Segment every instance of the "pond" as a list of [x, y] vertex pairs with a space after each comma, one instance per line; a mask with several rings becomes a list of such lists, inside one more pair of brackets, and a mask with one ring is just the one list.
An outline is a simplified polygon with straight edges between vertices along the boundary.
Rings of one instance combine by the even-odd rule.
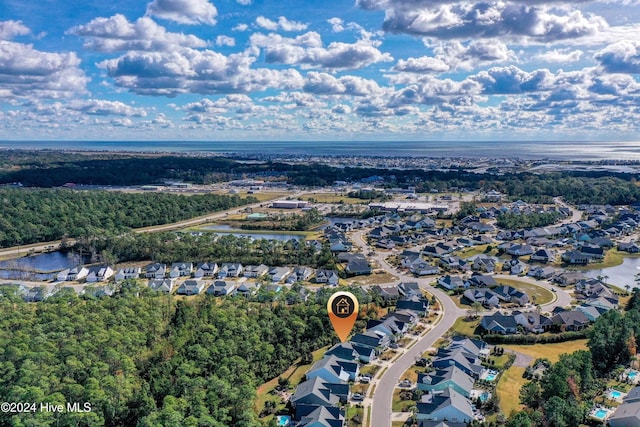
[[624, 289], [624, 286], [629, 285], [633, 288], [638, 287], [638, 285], [634, 280], [636, 274], [640, 273], [640, 257], [625, 257], [622, 264], [614, 267], [587, 271], [585, 274], [589, 277], [595, 278], [599, 276], [608, 276], [606, 282]]
[[80, 257], [77, 254], [67, 253], [57, 251], [53, 252], [40, 254], [2, 261], [0, 261], [0, 278], [5, 279], [40, 280], [49, 280], [55, 278], [56, 273], [67, 268], [72, 267], [81, 263]]
[[230, 234], [239, 237], [248, 237], [256, 240], [261, 239], [285, 241], [293, 239], [296, 240], [305, 240], [305, 234], [300, 234], [282, 233], [284, 234], [266, 232], [266, 233], [252, 231], [250, 230], [234, 229], [228, 225], [222, 224], [220, 225], [216, 225], [201, 227], [201, 230], [205, 230], [220, 235]]

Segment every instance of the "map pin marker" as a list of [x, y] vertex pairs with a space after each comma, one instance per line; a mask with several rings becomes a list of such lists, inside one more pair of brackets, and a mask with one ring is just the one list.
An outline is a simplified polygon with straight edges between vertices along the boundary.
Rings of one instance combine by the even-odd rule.
[[327, 304], [327, 308], [330, 320], [336, 333], [342, 342], [345, 342], [354, 325], [357, 318], [359, 305], [356, 297], [351, 292], [337, 292], [331, 296]]

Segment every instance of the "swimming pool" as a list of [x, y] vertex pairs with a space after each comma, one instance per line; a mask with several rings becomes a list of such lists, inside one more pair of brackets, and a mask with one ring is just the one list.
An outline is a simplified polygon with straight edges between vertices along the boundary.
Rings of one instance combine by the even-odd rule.
[[488, 401], [491, 396], [492, 395], [488, 392], [482, 392], [484, 393], [480, 394], [479, 398], [482, 403]]
[[620, 399], [621, 395], [622, 397], [622, 392], [615, 390], [611, 390], [609, 393], [609, 398], [615, 400]]
[[600, 409], [596, 411], [592, 416], [598, 419], [603, 420], [607, 415], [607, 411], [603, 409]]
[[279, 415], [275, 418], [277, 418], [277, 425], [280, 427], [284, 427], [289, 426], [291, 421], [291, 417], [287, 415]]
[[637, 371], [632, 371], [630, 372], [629, 372], [627, 376], [628, 378], [633, 380], [634, 379], [635, 379], [638, 373]]

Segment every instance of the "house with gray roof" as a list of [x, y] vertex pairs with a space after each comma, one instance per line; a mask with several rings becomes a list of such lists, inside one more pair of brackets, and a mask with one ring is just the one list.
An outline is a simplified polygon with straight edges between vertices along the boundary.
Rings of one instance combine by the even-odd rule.
[[427, 315], [429, 307], [429, 302], [426, 298], [415, 295], [410, 297], [404, 297], [399, 299], [396, 304], [396, 310], [407, 310], [415, 312], [419, 316], [423, 317]]
[[218, 271], [218, 267], [217, 263], [213, 262], [205, 262], [197, 265], [194, 277], [197, 278], [214, 277], [217, 271]]
[[315, 271], [314, 269], [309, 267], [303, 266], [299, 266], [294, 268], [292, 273], [288, 276], [285, 282], [288, 284], [292, 284], [299, 281], [307, 281], [312, 276]]
[[326, 386], [327, 382], [319, 377], [314, 377], [316, 378], [309, 379], [299, 384], [296, 388], [295, 393], [291, 396], [290, 401], [294, 408], [300, 404], [320, 406], [336, 406], [340, 401], [339, 397], [335, 394]]
[[203, 292], [207, 284], [207, 283], [200, 279], [190, 279], [183, 282], [178, 288], [176, 292], [179, 295], [197, 295]]
[[153, 263], [145, 266], [145, 278], [150, 279], [162, 279], [165, 277], [166, 269], [166, 264], [158, 263]]
[[339, 282], [339, 277], [338, 272], [334, 270], [318, 269], [315, 280], [316, 283], [320, 283], [327, 284], [331, 286], [336, 286]]
[[475, 381], [471, 376], [454, 366], [450, 366], [443, 369], [438, 369], [431, 372], [418, 374], [417, 389], [432, 393], [450, 388], [468, 398], [469, 397]]
[[418, 425], [418, 427], [468, 427], [468, 423], [464, 422], [440, 421], [432, 421], [424, 420], [426, 421], [421, 421]]
[[139, 277], [141, 273], [141, 267], [126, 267], [119, 269], [115, 275], [115, 279], [117, 282], [130, 279], [135, 279]]
[[175, 279], [170, 278], [168, 279], [150, 279], [148, 283], [149, 288], [158, 292], [171, 293], [174, 287]]
[[416, 419], [420, 421], [425, 420], [439, 421], [470, 422], [474, 419], [474, 413], [473, 408], [470, 402], [466, 397], [450, 388], [434, 393], [423, 395], [421, 401], [416, 404]]
[[465, 289], [469, 287], [469, 283], [462, 278], [463, 277], [446, 275], [438, 279], [437, 282], [438, 284], [446, 289], [450, 290]]
[[184, 277], [190, 277], [193, 269], [193, 264], [190, 262], [185, 262], [181, 263], [172, 263], [169, 273], [169, 277], [173, 278]]
[[492, 290], [502, 301], [517, 304], [521, 306], [525, 305], [529, 302], [529, 298], [527, 294], [511, 286], [506, 285], [502, 285], [492, 289]]
[[284, 280], [291, 273], [291, 269], [288, 267], [273, 267], [269, 269], [268, 273], [271, 278], [272, 282], [276, 283]]
[[343, 427], [345, 419], [344, 418], [344, 414], [338, 407], [328, 406], [308, 406], [309, 410], [302, 415], [301, 407], [296, 409], [296, 420], [298, 420], [294, 427]]
[[228, 277], [238, 277], [242, 274], [243, 270], [242, 264], [238, 263], [223, 263], [220, 267], [217, 273], [217, 279], [224, 279]]
[[209, 295], [220, 296], [224, 296], [232, 294], [236, 287], [236, 282], [219, 280], [217, 280], [205, 291]]
[[318, 377], [322, 378], [325, 382], [332, 383], [345, 383], [349, 381], [354, 381], [359, 374], [359, 364], [355, 362], [346, 361], [331, 355], [325, 357], [314, 363], [306, 374], [306, 379], [312, 379]]
[[500, 304], [500, 300], [496, 294], [491, 290], [487, 288], [478, 288], [476, 289], [467, 289], [463, 294], [463, 301], [472, 304], [477, 302], [488, 308], [495, 308]]
[[243, 271], [243, 276], [249, 278], [259, 278], [265, 275], [269, 272], [269, 267], [263, 264], [258, 265], [248, 265], [244, 266]]
[[356, 334], [350, 339], [350, 343], [373, 349], [377, 354], [381, 354], [385, 350], [387, 349], [390, 343], [390, 340], [388, 336], [382, 333], [378, 333], [367, 331], [367, 332]]
[[639, 386], [632, 389], [623, 400], [622, 404], [616, 408], [615, 412], [609, 417], [608, 422], [610, 427], [640, 427], [640, 386]]

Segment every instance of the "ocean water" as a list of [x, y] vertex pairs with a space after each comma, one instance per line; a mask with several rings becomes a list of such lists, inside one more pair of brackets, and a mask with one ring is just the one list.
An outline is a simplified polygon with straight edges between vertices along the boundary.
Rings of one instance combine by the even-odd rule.
[[640, 160], [640, 142], [531, 141], [0, 141], [0, 148], [27, 149], [51, 149], [105, 151], [178, 152], [259, 154], [280, 155], [307, 155], [409, 157], [507, 158], [566, 160]]

